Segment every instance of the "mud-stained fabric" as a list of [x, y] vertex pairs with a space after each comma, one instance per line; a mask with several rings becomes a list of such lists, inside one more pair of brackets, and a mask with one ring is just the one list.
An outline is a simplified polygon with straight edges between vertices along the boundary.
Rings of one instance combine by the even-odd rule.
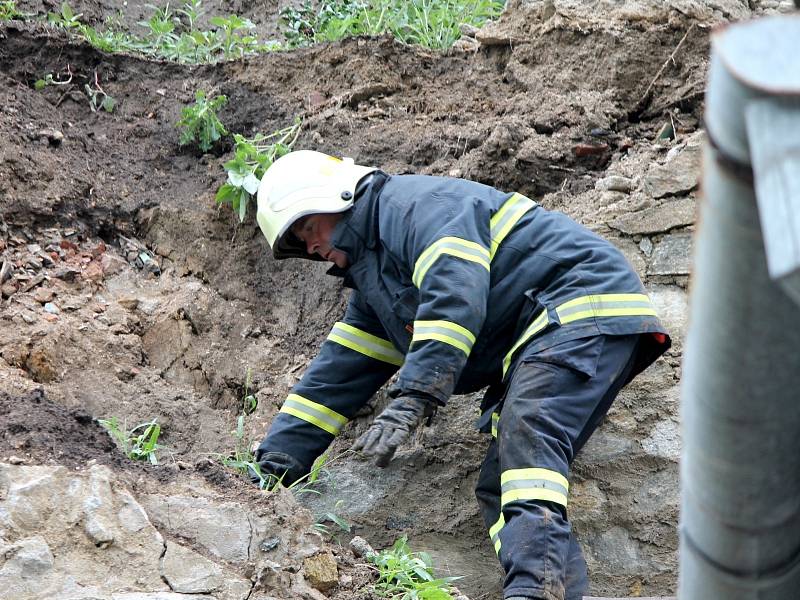
[[[558, 348], [527, 355], [510, 380], [505, 397], [493, 413], [500, 415], [493, 424], [493, 437], [479, 475], [476, 493], [490, 539], [506, 572], [505, 594], [536, 598], [548, 597], [580, 600], [587, 589], [585, 566], [567, 520], [569, 467], [575, 455], [598, 425], [621, 388], [630, 378], [637, 360], [640, 335], [627, 336], [601, 336], [565, 342]], [[569, 355], [569, 364], [559, 360]]]

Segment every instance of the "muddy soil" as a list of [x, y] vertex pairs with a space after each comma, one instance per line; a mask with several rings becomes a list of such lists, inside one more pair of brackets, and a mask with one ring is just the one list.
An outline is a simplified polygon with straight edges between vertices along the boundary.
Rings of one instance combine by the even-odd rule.
[[[440, 52], [405, 46], [387, 37], [356, 39], [214, 65], [191, 66], [103, 52], [41, 23], [16, 21], [0, 25], [0, 247], [4, 265], [0, 314], [0, 459], [17, 463], [80, 466], [91, 459], [167, 487], [185, 471], [196, 471], [220, 489], [247, 499], [243, 482], [213, 460], [235, 447], [234, 430], [248, 392], [258, 397], [258, 409], [246, 419], [246, 437], [258, 440], [346, 302], [347, 293], [317, 265], [272, 259], [251, 214], [243, 223], [213, 202], [231, 146], [223, 142], [207, 155], [179, 145], [175, 122], [198, 88], [226, 94], [230, 101], [219, 115], [229, 130], [247, 135], [277, 130], [301, 116], [304, 125], [296, 146], [345, 155], [394, 173], [425, 173], [470, 178], [536, 198], [579, 219], [623, 248], [649, 284], [685, 296], [686, 272], [652, 271], [643, 239], [658, 243], [664, 233], [690, 234], [692, 220], [632, 233], [608, 223], [653, 204], [641, 195], [595, 191], [595, 183], [611, 171], [635, 178], [699, 129], [710, 32], [714, 24], [761, 10], [787, 10], [786, 3], [699, 3], [601, 18], [576, 3], [511, 2], [504, 16], [459, 49]], [[676, 488], [677, 458], [652, 453], [636, 458], [618, 451], [617, 432], [626, 432], [631, 448], [662, 422], [676, 422], [681, 342], [622, 398], [594, 451], [576, 466], [576, 526], [588, 548], [595, 594], [663, 595], [674, 592], [677, 504], [654, 508], [661, 489]], [[366, 463], [346, 455], [332, 467], [326, 495], [307, 502], [317, 512], [344, 510], [358, 531], [379, 547], [404, 534], [442, 559], [454, 574], [468, 575], [461, 587], [474, 597], [500, 598], [500, 575], [470, 491], [486, 440], [472, 430], [473, 398], [455, 398], [433, 430], [426, 431], [396, 466], [376, 476]], [[156, 418], [162, 427], [162, 467], [146, 467], [123, 460], [95, 420], [112, 416], [130, 426]], [[208, 2], [209, 14], [240, 14], [254, 21], [263, 40], [277, 37], [276, 16], [283, 3], [229, 2]], [[134, 28], [145, 10], [137, 3], [86, 0], [72, 5], [94, 23], [119, 12], [121, 24]], [[118, 102], [114, 113], [92, 112], [82, 85], [96, 80]], [[73, 84], [34, 90], [37, 78], [72, 71]], [[341, 453], [370, 420], [366, 416], [347, 429], [332, 451]], [[49, 2], [19, 2], [24, 11], [41, 14], [56, 7]], [[358, 506], [353, 495], [375, 493], [382, 501]], [[641, 510], [614, 515], [609, 508], [639, 505]], [[657, 141], [668, 123], [674, 134]]]

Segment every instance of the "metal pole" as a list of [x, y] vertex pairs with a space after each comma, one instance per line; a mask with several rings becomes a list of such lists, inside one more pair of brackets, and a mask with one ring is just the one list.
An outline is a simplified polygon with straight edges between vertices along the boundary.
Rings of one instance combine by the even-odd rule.
[[800, 597], [800, 311], [800, 165], [800, 67], [795, 48], [800, 36], [800, 18], [782, 17], [730, 26], [715, 35], [707, 96], [706, 123], [710, 141], [705, 150], [704, 196], [696, 245], [690, 324], [685, 355], [682, 399], [683, 451], [681, 468], [682, 500], [679, 600], [795, 600]]

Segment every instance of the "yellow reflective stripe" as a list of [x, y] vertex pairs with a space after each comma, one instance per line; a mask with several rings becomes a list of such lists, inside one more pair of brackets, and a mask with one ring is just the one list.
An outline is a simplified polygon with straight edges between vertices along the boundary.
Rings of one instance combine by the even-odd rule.
[[514, 469], [503, 472], [501, 476], [501, 507], [516, 500], [541, 500], [554, 502], [567, 507], [567, 497], [569, 486], [567, 479], [559, 473], [550, 469], [538, 468], [525, 468], [523, 469]]
[[504, 514], [501, 512], [498, 520], [489, 529], [489, 535], [494, 547], [497, 554], [501, 547], [501, 542], [499, 538], [499, 533], [505, 524]]
[[416, 287], [420, 288], [425, 275], [429, 269], [441, 255], [446, 254], [477, 263], [484, 267], [488, 272], [490, 268], [489, 259], [489, 251], [483, 246], [475, 242], [455, 237], [450, 236], [441, 238], [433, 243], [420, 255], [415, 264], [412, 280]]
[[412, 343], [427, 340], [434, 340], [449, 344], [464, 352], [468, 357], [475, 342], [475, 336], [467, 329], [457, 324], [451, 322], [440, 320], [421, 320], [419, 321], [414, 321]]
[[336, 322], [333, 327], [327, 339], [374, 359], [398, 366], [402, 365], [404, 361], [404, 355], [395, 348], [389, 341], [342, 322]]
[[501, 499], [501, 505], [504, 506], [509, 503], [518, 500], [539, 500], [553, 502], [561, 505], [567, 507], [567, 496], [559, 492], [543, 488], [535, 488], [513, 490], [502, 494]]
[[510, 366], [514, 353], [533, 336], [544, 328], [549, 322], [547, 311], [545, 309], [525, 331], [511, 349], [506, 355], [503, 361], [503, 366], [502, 375], [504, 377]]
[[647, 295], [643, 294], [595, 294], [576, 298], [558, 306], [556, 312], [562, 325], [587, 318], [631, 316], [656, 316], [657, 314]]
[[349, 420], [342, 415], [321, 404], [312, 401], [296, 394], [289, 394], [282, 407], [280, 412], [287, 413], [316, 426], [335, 436], [340, 432], [342, 428]]
[[500, 415], [497, 413], [492, 413], [491, 420], [491, 433], [494, 438], [497, 438], [498, 431], [497, 427], [499, 420]]
[[535, 202], [516, 192], [510, 197], [490, 220], [490, 231], [491, 243], [489, 257], [492, 260], [499, 246], [520, 219], [527, 211], [536, 206]]

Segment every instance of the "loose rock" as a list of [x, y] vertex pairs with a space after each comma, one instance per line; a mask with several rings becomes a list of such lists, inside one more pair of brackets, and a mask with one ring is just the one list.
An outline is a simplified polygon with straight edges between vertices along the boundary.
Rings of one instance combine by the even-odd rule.
[[332, 554], [325, 552], [306, 559], [303, 564], [304, 573], [310, 584], [315, 588], [323, 592], [331, 589], [338, 584], [338, 571], [337, 564]]
[[625, 193], [629, 193], [636, 187], [632, 179], [625, 177], [616, 175], [612, 175], [607, 177], [597, 180], [595, 184], [595, 189], [602, 191], [616, 191]]
[[45, 287], [40, 287], [35, 290], [34, 295], [34, 299], [38, 302], [42, 304], [46, 304], [51, 302], [55, 297], [55, 293], [52, 289]]

